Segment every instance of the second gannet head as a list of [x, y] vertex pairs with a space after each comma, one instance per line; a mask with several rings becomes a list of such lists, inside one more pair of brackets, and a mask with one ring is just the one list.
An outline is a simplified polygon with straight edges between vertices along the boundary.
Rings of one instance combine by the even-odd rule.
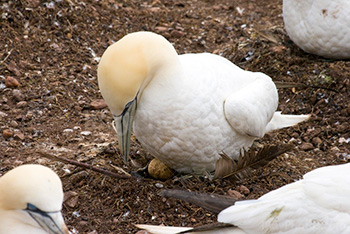
[[38, 165], [22, 165], [8, 172], [0, 178], [0, 233], [42, 233], [45, 231], [50, 234], [67, 234], [69, 233], [62, 216], [61, 211], [63, 199], [63, 193], [61, 180], [52, 170], [44, 166]]
[[174, 48], [163, 36], [150, 32], [135, 32], [127, 35], [112, 45], [108, 47], [102, 56], [97, 71], [99, 87], [102, 95], [109, 107], [113, 115], [115, 121], [115, 125], [121, 150], [126, 160], [129, 153], [131, 130], [137, 103], [137, 98], [141, 96], [143, 91], [154, 76], [161, 72], [166, 72], [166, 69], [170, 69], [178, 63], [178, 55]]

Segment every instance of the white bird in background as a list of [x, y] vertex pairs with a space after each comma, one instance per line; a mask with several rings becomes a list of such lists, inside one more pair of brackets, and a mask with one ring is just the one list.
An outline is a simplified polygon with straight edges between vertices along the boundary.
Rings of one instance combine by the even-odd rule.
[[63, 193], [61, 179], [50, 169], [40, 165], [22, 165], [8, 172], [0, 178], [0, 234], [69, 234], [68, 230], [65, 224], [61, 213], [61, 209], [63, 200]]
[[217, 55], [207, 53], [178, 55], [173, 46], [163, 37], [151, 32], [135, 32], [127, 35], [114, 44], [108, 47], [101, 58], [98, 68], [98, 81], [101, 92], [115, 119], [115, 125], [121, 150], [126, 160], [129, 153], [131, 130], [132, 126], [135, 135], [145, 149], [168, 166], [180, 172], [188, 173], [214, 170], [216, 161], [220, 158], [219, 153], [224, 152], [232, 157], [237, 158], [241, 149], [250, 146], [256, 138], [263, 137], [266, 132], [294, 125], [307, 119], [310, 115], [283, 115], [279, 112], [275, 112], [278, 104], [278, 96], [276, 87], [269, 76], [259, 72], [251, 72], [243, 70], [226, 59]]
[[346, 59], [350, 58], [350, 0], [283, 0], [283, 17], [286, 31], [293, 42], [306, 52], [322, 56], [327, 58], [340, 59]]
[[145, 229], [154, 234], [165, 234], [178, 233], [182, 231], [189, 231], [185, 233], [220, 234], [218, 233], [239, 234], [327, 234], [333, 233], [342, 234], [350, 234], [350, 163], [342, 165], [330, 166], [316, 169], [304, 175], [303, 179], [270, 192], [255, 200], [238, 201], [233, 205], [220, 212], [218, 216], [218, 221], [223, 223], [235, 225], [221, 229], [202, 231], [195, 231], [194, 229], [186, 227], [171, 227], [148, 225], [135, 225], [140, 228]]

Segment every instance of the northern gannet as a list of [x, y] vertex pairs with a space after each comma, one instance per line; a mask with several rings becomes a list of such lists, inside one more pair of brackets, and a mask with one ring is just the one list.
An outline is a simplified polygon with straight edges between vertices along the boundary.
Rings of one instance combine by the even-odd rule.
[[350, 163], [342, 165], [323, 167], [312, 171], [304, 175], [303, 179], [270, 192], [255, 200], [238, 201], [233, 205], [225, 209], [218, 214], [218, 222], [235, 225], [235, 226], [214, 230], [191, 232], [192, 228], [186, 227], [172, 227], [148, 225], [135, 225], [154, 234], [165, 234], [178, 233], [184, 231], [188, 233], [218, 234], [222, 233], [233, 234], [309, 234], [327, 234], [332, 233], [343, 234], [350, 233]]
[[128, 34], [117, 42], [107, 48], [102, 57], [98, 66], [98, 82], [101, 93], [113, 115], [120, 146], [123, 155], [127, 158], [129, 151], [131, 130], [132, 126], [135, 136], [146, 150], [170, 167], [180, 172], [189, 173], [215, 170], [216, 161], [220, 158], [219, 154], [223, 152], [235, 158], [239, 155], [240, 149], [251, 146], [255, 138], [263, 137], [266, 132], [294, 125], [307, 119], [310, 115], [283, 115], [279, 112], [275, 112], [278, 104], [278, 96], [276, 88], [270, 77], [262, 73], [245, 71], [221, 56], [208, 53], [178, 55], [171, 43], [162, 36], [151, 32], [137, 32]]
[[40, 165], [28, 165], [20, 166], [8, 172], [0, 178], [0, 234], [17, 234], [21, 233], [30, 234], [67, 234], [69, 233], [62, 216], [61, 211], [63, 199], [63, 193], [61, 179], [50, 169]]
[[346, 0], [283, 0], [283, 18], [286, 30], [291, 40], [298, 46], [306, 52], [322, 56], [327, 58], [340, 59], [346, 59], [350, 58], [350, 1]]

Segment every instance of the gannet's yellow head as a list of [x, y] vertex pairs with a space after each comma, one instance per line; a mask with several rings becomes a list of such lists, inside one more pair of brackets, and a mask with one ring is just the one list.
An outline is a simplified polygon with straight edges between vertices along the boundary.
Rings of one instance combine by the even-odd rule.
[[[49, 233], [68, 233], [68, 230], [64, 223], [61, 213], [63, 198], [62, 182], [55, 172], [45, 166], [39, 165], [22, 165], [8, 172], [0, 178], [0, 211], [28, 212], [28, 218], [32, 218], [37, 222], [40, 227]], [[22, 222], [19, 219], [18, 222]], [[18, 217], [23, 217], [19, 215]]]
[[142, 97], [142, 92], [152, 80], [154, 76], [162, 72], [166, 73], [167, 69], [174, 68], [179, 63], [178, 56], [173, 46], [163, 37], [157, 34], [150, 32], [136, 32], [127, 35], [114, 44], [108, 47], [102, 56], [97, 70], [99, 88], [103, 97], [113, 114], [115, 127], [119, 141], [119, 146], [126, 162], [129, 152], [131, 131], [133, 120], [137, 105], [137, 98]]
[[163, 36], [150, 32], [135, 32], [127, 35], [112, 45], [108, 47], [102, 56], [97, 70], [99, 88], [103, 97], [114, 115], [120, 115], [124, 109], [126, 104], [133, 100], [140, 89], [146, 86], [145, 82], [149, 82], [152, 78], [159, 70], [177, 60], [177, 54], [174, 48]]

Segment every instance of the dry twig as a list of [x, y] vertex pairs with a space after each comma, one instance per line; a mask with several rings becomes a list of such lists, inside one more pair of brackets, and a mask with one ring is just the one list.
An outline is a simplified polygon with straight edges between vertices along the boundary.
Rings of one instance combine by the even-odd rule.
[[[119, 174], [103, 169], [93, 166], [89, 164], [80, 162], [78, 161], [60, 157], [46, 152], [41, 151], [37, 151], [37, 153], [46, 158], [53, 159], [51, 160], [59, 161], [65, 163], [66, 163], [94, 171], [108, 176], [119, 179], [136, 179], [136, 178], [137, 177], [132, 177], [134, 176], [124, 174], [124, 175]], [[137, 178], [137, 179], [144, 179], [142, 178]]]

